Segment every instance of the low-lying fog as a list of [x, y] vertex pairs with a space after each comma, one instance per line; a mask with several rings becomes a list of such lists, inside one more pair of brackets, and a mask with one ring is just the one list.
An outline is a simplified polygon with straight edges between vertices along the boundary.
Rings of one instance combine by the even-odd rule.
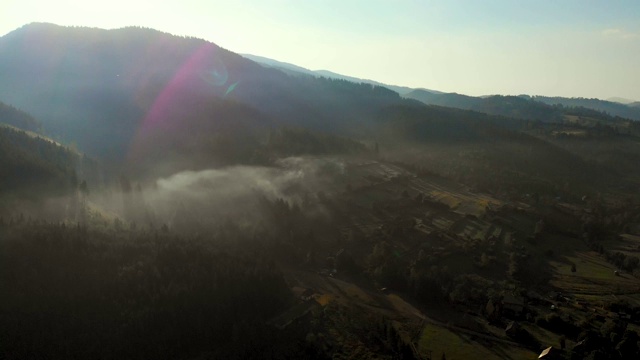
[[[264, 200], [273, 201], [280, 199], [304, 209], [308, 216], [324, 216], [324, 210], [315, 200], [319, 194], [329, 194], [344, 188], [341, 184], [346, 169], [343, 161], [330, 158], [313, 158], [289, 157], [278, 161], [274, 167], [254, 166], [234, 166], [223, 168], [194, 171], [183, 171], [145, 183], [139, 183], [122, 177], [120, 184], [105, 190], [90, 190], [87, 203], [91, 211], [112, 220], [118, 219], [135, 222], [139, 225], [167, 226], [175, 228], [201, 227], [216, 224], [229, 219], [239, 223], [250, 223], [264, 219]], [[70, 220], [77, 216], [68, 213], [75, 208], [67, 202], [64, 206]], [[58, 199], [49, 205], [61, 206], [62, 200]]]

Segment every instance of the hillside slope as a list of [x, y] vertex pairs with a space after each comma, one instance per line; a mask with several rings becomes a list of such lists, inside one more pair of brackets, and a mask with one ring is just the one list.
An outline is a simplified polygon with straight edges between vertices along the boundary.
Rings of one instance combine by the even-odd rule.
[[562, 119], [562, 112], [552, 106], [518, 96], [505, 96], [497, 95], [485, 97], [475, 97], [453, 93], [436, 94], [425, 91], [416, 90], [405, 95], [405, 97], [417, 100], [426, 104], [450, 107], [468, 110], [472, 110], [488, 114], [510, 117], [527, 120], [534, 120], [547, 122], [552, 121], [558, 121]]
[[39, 132], [42, 126], [37, 120], [30, 115], [10, 105], [0, 102], [0, 123], [2, 123], [13, 126], [17, 128], [29, 131]]
[[34, 137], [20, 130], [10, 127], [0, 125], [0, 194], [17, 193], [34, 194], [39, 190], [55, 194], [67, 192], [71, 178], [75, 176], [75, 169], [80, 157], [68, 149], [42, 137]]
[[598, 99], [578, 98], [550, 97], [542, 96], [532, 96], [531, 98], [537, 101], [552, 105], [560, 104], [564, 106], [575, 107], [583, 107], [604, 112], [611, 115], [634, 120], [640, 120], [640, 109], [631, 104], [627, 105], [615, 102], [607, 101]]
[[279, 124], [292, 124], [319, 130], [336, 130], [355, 133], [360, 125], [382, 106], [403, 101], [397, 94], [385, 88], [330, 79], [293, 77], [275, 69], [267, 68], [204, 40], [179, 37], [149, 29], [127, 28], [112, 30], [61, 27], [49, 24], [30, 24], [0, 38], [0, 97], [33, 114], [42, 121], [46, 130], [67, 140], [76, 140], [79, 147], [91, 154], [119, 161], [125, 158], [140, 129], [159, 122], [181, 123], [181, 115], [207, 117], [214, 121], [222, 120], [233, 121], [232, 117], [202, 108], [209, 98], [223, 103], [232, 102], [247, 107]]
[[[325, 77], [331, 79], [346, 80], [358, 84], [363, 83], [375, 86], [381, 86], [396, 92], [401, 95], [404, 95], [416, 89], [404, 86], [391, 85], [372, 80], [358, 78], [341, 74], [326, 70], [312, 70], [289, 63], [283, 62], [260, 56], [248, 54], [242, 54], [242, 56], [261, 64], [271, 67], [279, 69], [291, 74], [303, 74], [318, 77]], [[421, 89], [419, 90], [428, 91], [434, 93], [441, 93], [435, 90], [429, 90]]]

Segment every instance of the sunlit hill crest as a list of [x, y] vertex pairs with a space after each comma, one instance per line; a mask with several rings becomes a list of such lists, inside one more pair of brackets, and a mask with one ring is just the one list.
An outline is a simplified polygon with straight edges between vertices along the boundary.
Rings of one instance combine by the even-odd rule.
[[324, 79], [305, 79], [292, 77], [278, 70], [266, 68], [204, 40], [179, 37], [153, 30], [133, 27], [115, 30], [61, 27], [49, 24], [30, 24], [0, 38], [0, 74], [4, 80], [0, 86], [0, 98], [32, 114], [41, 120], [46, 130], [62, 139], [77, 141], [80, 148], [93, 155], [99, 155], [115, 161], [125, 160], [129, 153], [142, 151], [147, 140], [170, 132], [173, 139], [183, 131], [193, 136], [202, 131], [201, 126], [212, 126], [220, 131], [242, 128], [246, 122], [269, 127], [272, 123], [301, 125], [324, 130], [351, 130], [382, 106], [400, 101], [398, 94], [382, 88]]

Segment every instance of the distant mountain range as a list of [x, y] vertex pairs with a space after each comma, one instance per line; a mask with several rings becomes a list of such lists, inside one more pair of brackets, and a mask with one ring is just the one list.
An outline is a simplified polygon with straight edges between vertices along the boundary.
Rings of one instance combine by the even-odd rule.
[[[396, 92], [400, 95], [404, 95], [416, 89], [413, 88], [386, 84], [371, 80], [358, 78], [340, 74], [326, 70], [311, 70], [292, 64], [260, 56], [248, 54], [240, 54], [244, 57], [266, 66], [270, 67], [277, 68], [291, 74], [304, 74], [316, 77], [323, 77], [331, 79], [335, 79], [346, 80], [355, 83], [363, 83], [372, 85], [385, 87]], [[433, 90], [421, 89], [434, 93], [440, 93], [439, 91]]]
[[552, 105], [559, 104], [571, 107], [582, 107], [603, 112], [610, 115], [633, 120], [640, 120], [640, 108], [631, 104], [627, 105], [615, 102], [591, 98], [570, 98], [558, 97], [536, 96], [531, 96], [530, 98], [536, 101]]
[[607, 100], [607, 101], [620, 103], [623, 104], [628, 105], [633, 103], [637, 101], [629, 99], [618, 97], [612, 97], [605, 100]]
[[[304, 74], [316, 77], [321, 76], [328, 78], [347, 80], [356, 83], [365, 83], [385, 87], [396, 92], [403, 97], [417, 100], [429, 105], [435, 105], [477, 111], [495, 115], [509, 116], [519, 118], [551, 121], [557, 120], [558, 114], [551, 114], [551, 110], [542, 106], [524, 102], [514, 96], [501, 96], [497, 95], [476, 97], [454, 93], [446, 93], [434, 90], [421, 88], [417, 89], [407, 87], [384, 84], [376, 81], [357, 78], [339, 74], [325, 70], [311, 70], [292, 64], [254, 55], [242, 54], [247, 58], [269, 67], [276, 68], [294, 75]], [[611, 98], [607, 100], [579, 98], [553, 97], [521, 95], [520, 98], [525, 98], [549, 105], [561, 105], [571, 107], [582, 107], [603, 112], [609, 115], [635, 120], [640, 120], [640, 102], [622, 98]]]
[[453, 93], [444, 93], [436, 94], [421, 90], [415, 90], [405, 95], [405, 97], [417, 100], [430, 105], [444, 106], [476, 111], [489, 114], [528, 120], [536, 120], [546, 122], [556, 122], [562, 120], [564, 115], [573, 108], [591, 110], [590, 115], [605, 121], [613, 121], [617, 117], [634, 120], [640, 120], [640, 108], [634, 107], [612, 102], [595, 99], [551, 97], [521, 95], [519, 96], [508, 96], [496, 95], [481, 97], [475, 97]]

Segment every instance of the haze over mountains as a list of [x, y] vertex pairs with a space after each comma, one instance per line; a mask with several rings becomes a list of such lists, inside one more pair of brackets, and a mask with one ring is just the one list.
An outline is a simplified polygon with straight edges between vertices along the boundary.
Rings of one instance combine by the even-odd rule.
[[[0, 38], [0, 73], [4, 80], [0, 88], [0, 96], [4, 101], [27, 111], [39, 118], [50, 133], [69, 141], [77, 141], [79, 146], [91, 154], [120, 159], [125, 155], [138, 129], [154, 131], [158, 126], [176, 126], [178, 131], [188, 129], [195, 131], [199, 119], [215, 116], [218, 126], [226, 121], [225, 130], [242, 126], [243, 122], [256, 122], [266, 127], [275, 121], [281, 124], [292, 124], [327, 130], [353, 131], [381, 107], [402, 101], [397, 94], [384, 88], [339, 81], [293, 77], [275, 69], [268, 69], [203, 40], [181, 38], [151, 30], [131, 28], [109, 31], [96, 29], [66, 28], [48, 24], [31, 24]], [[186, 112], [190, 115], [180, 120], [180, 125], [171, 122], [172, 113]], [[225, 112], [233, 112], [233, 121], [227, 116]], [[195, 106], [199, 109], [196, 113], [189, 111]], [[144, 137], [150, 134], [137, 134]]]
[[[311, 73], [300, 68], [288, 66], [289, 73], [282, 73], [283, 63], [273, 63], [266, 68], [204, 40], [180, 38], [148, 29], [130, 28], [109, 31], [100, 29], [66, 28], [48, 24], [31, 24], [4, 36], [0, 41], [0, 73], [4, 80], [0, 86], [0, 99], [30, 113], [40, 120], [49, 132], [68, 141], [77, 141], [79, 146], [90, 153], [121, 159], [129, 149], [137, 130], [151, 122], [166, 123], [169, 111], [181, 112], [184, 107], [192, 108], [196, 102], [218, 99], [209, 103], [210, 109], [202, 109], [197, 116], [203, 118], [224, 107], [222, 111], [241, 112], [243, 121], [235, 121], [227, 126], [239, 126], [244, 122], [257, 122], [266, 127], [275, 122], [349, 134], [366, 129], [363, 124], [380, 109], [392, 104], [405, 104], [405, 100], [376, 82], [367, 82], [327, 72], [311, 72], [321, 78], [292, 77], [293, 72]], [[493, 109], [505, 105], [503, 98], [478, 98], [421, 89], [412, 90], [407, 88], [388, 86], [405, 96], [428, 104], [474, 110], [491, 114], [511, 116], [518, 111]], [[583, 106], [630, 119], [640, 119], [640, 111], [630, 106], [593, 99], [576, 99], [533, 97], [535, 101], [568, 106]], [[176, 104], [162, 103], [162, 99], [175, 92], [179, 95], [170, 99]], [[192, 120], [182, 119], [183, 123], [197, 122], [192, 112]], [[526, 106], [535, 107], [539, 104], [519, 101]], [[220, 116], [218, 122], [224, 122], [229, 116]]]
[[[262, 65], [203, 40], [179, 37], [149, 29], [129, 28], [114, 30], [63, 27], [50, 24], [33, 23], [0, 38], [0, 99], [35, 116], [46, 133], [67, 143], [74, 142], [82, 152], [101, 159], [117, 169], [130, 169], [141, 174], [153, 168], [161, 169], [166, 175], [176, 170], [242, 163], [265, 162], [264, 152], [274, 129], [293, 126], [311, 131], [347, 137], [370, 144], [375, 141], [391, 144], [407, 137], [419, 140], [419, 136], [438, 139], [424, 130], [418, 133], [409, 130], [417, 120], [443, 136], [440, 140], [485, 137], [479, 132], [492, 133], [496, 125], [508, 131], [521, 131], [525, 120], [559, 124], [577, 111], [616, 127], [628, 128], [623, 118], [640, 120], [640, 108], [600, 100], [518, 96], [473, 97], [422, 89], [394, 88], [402, 92], [402, 96], [381, 84], [326, 72], [313, 72], [294, 66], [256, 57]], [[466, 113], [454, 108], [488, 114]], [[33, 130], [37, 125], [25, 125], [26, 129]]]
[[[274, 149], [274, 129], [291, 126], [332, 135], [347, 137], [370, 144], [374, 141], [388, 144], [409, 139], [422, 143], [427, 138], [436, 141], [484, 139], [499, 128], [518, 132], [525, 126], [522, 121], [558, 123], [578, 108], [606, 111], [609, 115], [590, 110], [589, 116], [614, 126], [628, 128], [620, 117], [639, 119], [640, 109], [601, 100], [514, 96], [473, 97], [421, 89], [397, 88], [403, 96], [376, 82], [368, 82], [327, 72], [313, 72], [294, 66], [256, 57], [264, 66], [203, 40], [179, 37], [149, 29], [131, 28], [112, 30], [62, 27], [50, 24], [33, 23], [0, 38], [0, 99], [33, 115], [40, 121], [46, 133], [67, 143], [75, 142], [79, 149], [113, 167], [142, 175], [154, 169], [165, 175], [180, 170], [243, 163], [263, 164]], [[316, 147], [284, 145], [286, 151], [326, 152], [330, 148], [315, 141]], [[300, 143], [301, 132], [285, 132], [291, 144]], [[463, 112], [451, 108], [470, 110], [490, 115]], [[499, 138], [522, 135], [503, 133]]]
[[[310, 70], [296, 65], [267, 58], [260, 56], [248, 54], [240, 54], [244, 57], [267, 66], [276, 68], [294, 74], [305, 74], [317, 77], [323, 77], [333, 79], [345, 80], [356, 83], [364, 83], [376, 86], [382, 86], [394, 91], [401, 95], [404, 95], [414, 90], [414, 89], [407, 87], [384, 84], [376, 81], [357, 78], [332, 72], [328, 70]], [[428, 90], [429, 92], [440, 93], [435, 90]]]
[[[310, 70], [291, 64], [278, 61], [255, 55], [243, 54], [243, 56], [259, 63], [295, 74], [306, 74], [318, 77], [322, 76], [327, 78], [342, 79], [357, 83], [366, 83], [385, 87], [397, 92], [401, 97], [415, 99], [428, 104], [472, 110], [494, 114], [502, 114], [493, 112], [482, 106], [483, 100], [496, 95], [490, 95], [477, 97], [454, 93], [445, 93], [435, 90], [421, 88], [417, 89], [393, 85], [384, 84], [379, 82], [342, 75], [325, 70]], [[629, 99], [617, 98], [610, 98], [606, 100], [595, 99], [521, 95], [520, 96], [551, 105], [560, 105], [573, 107], [579, 106], [607, 113], [611, 115], [640, 121], [640, 112], [628, 108], [637, 107], [638, 102]], [[491, 99], [495, 102], [501, 100]]]
[[494, 95], [481, 97], [388, 85], [325, 71], [314, 71], [261, 57], [236, 54], [207, 41], [135, 27], [111, 30], [32, 23], [0, 38], [0, 309], [0, 358], [165, 358], [169, 359], [338, 358], [417, 359], [446, 352], [448, 358], [531, 359], [543, 349], [560, 342], [567, 358], [625, 359], [640, 356], [635, 326], [640, 326], [638, 287], [640, 243], [640, 106], [596, 99]]
[[611, 98], [606, 99], [607, 101], [616, 102], [627, 105], [631, 104], [637, 101], [629, 99], [617, 97], [613, 97]]

